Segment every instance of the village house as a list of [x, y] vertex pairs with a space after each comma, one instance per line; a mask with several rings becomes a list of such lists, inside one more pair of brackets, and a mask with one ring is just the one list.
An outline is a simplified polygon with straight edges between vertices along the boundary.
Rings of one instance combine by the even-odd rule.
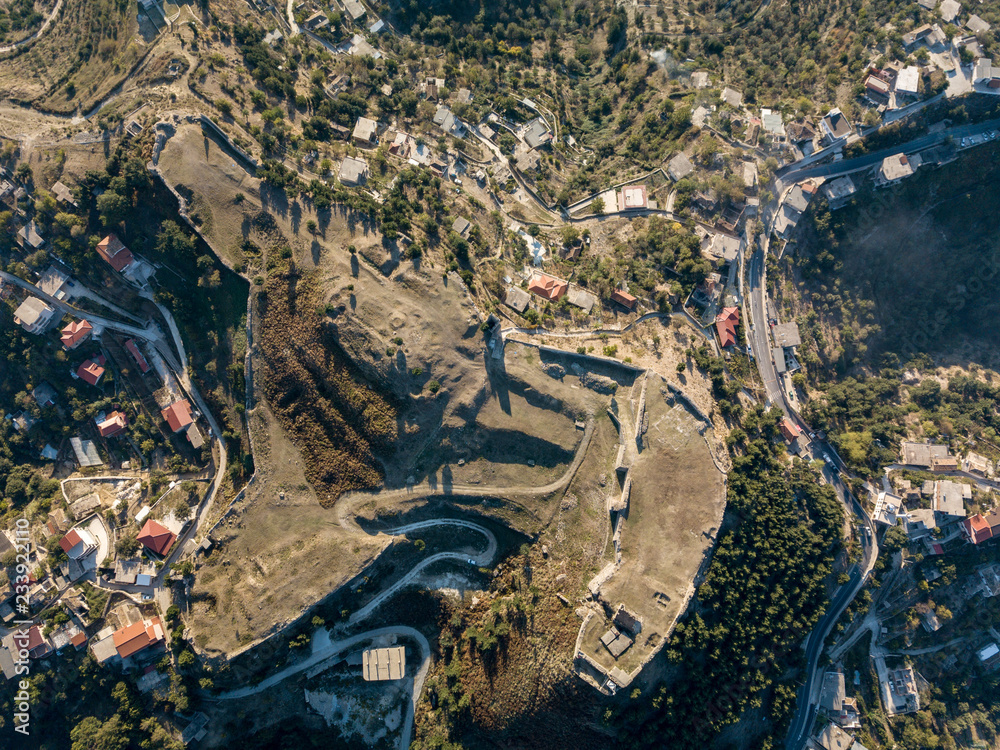
[[32, 395], [39, 407], [44, 408], [55, 405], [56, 392], [53, 386], [45, 380], [32, 390]]
[[991, 28], [990, 24], [977, 15], [976, 14], [972, 14], [965, 25], [974, 34], [982, 34], [988, 32]]
[[133, 358], [139, 367], [142, 374], [146, 374], [150, 369], [150, 367], [144, 356], [139, 349], [137, 343], [132, 339], [127, 339], [124, 344], [125, 348]]
[[668, 164], [668, 175], [676, 182], [690, 175], [694, 170], [694, 165], [686, 155], [682, 152], [672, 158]]
[[106, 358], [102, 355], [97, 356], [97, 357], [84, 361], [75, 372], [76, 376], [92, 386], [97, 386], [105, 371]]
[[147, 648], [165, 643], [165, 633], [159, 617], [152, 618], [136, 622], [126, 627], [121, 628], [113, 633], [112, 638], [115, 649], [119, 658], [125, 659]]
[[344, 7], [353, 22], [358, 22], [366, 15], [366, 10], [362, 4], [356, 0], [344, 0]]
[[61, 344], [64, 349], [69, 350], [74, 349], [89, 337], [94, 327], [87, 320], [81, 320], [72, 322], [62, 329], [61, 334]]
[[377, 134], [378, 130], [378, 122], [362, 116], [358, 118], [352, 134], [352, 139], [354, 143], [360, 147], [369, 148], [376, 147], [378, 140]]
[[20, 325], [27, 333], [38, 334], [43, 333], [53, 321], [55, 314], [55, 310], [39, 298], [29, 296], [17, 308], [14, 315], [14, 323]]
[[43, 247], [45, 243], [44, 239], [37, 230], [37, 226], [33, 218], [20, 228], [17, 233], [17, 239], [18, 243], [24, 250], [29, 251], [37, 250]]
[[621, 212], [629, 210], [639, 210], [649, 208], [646, 186], [642, 185], [633, 185], [622, 188], [618, 194], [618, 210]]
[[989, 523], [983, 515], [977, 514], [967, 518], [963, 522], [963, 534], [970, 543], [977, 545], [989, 540], [993, 538], [993, 531]]
[[505, 304], [519, 314], [523, 314], [526, 310], [530, 301], [530, 295], [525, 290], [518, 287], [509, 287], [506, 291], [504, 302]]
[[65, 300], [68, 296], [65, 288], [72, 285], [68, 275], [54, 266], [49, 266], [42, 274], [39, 279], [35, 284], [38, 289], [48, 295], [58, 300]]
[[460, 121], [446, 105], [439, 105], [433, 118], [433, 122], [447, 135], [453, 135], [461, 137], [464, 132], [464, 127]]
[[194, 422], [190, 403], [186, 398], [172, 403], [161, 411], [161, 415], [168, 424], [172, 432], [175, 433], [185, 429]]
[[864, 80], [865, 94], [867, 98], [877, 105], [883, 105], [888, 103], [891, 90], [891, 82], [887, 80], [878, 72], [873, 72], [868, 74]]
[[611, 294], [611, 300], [630, 311], [634, 311], [637, 303], [637, 298], [627, 292], [616, 289]]
[[825, 673], [821, 692], [820, 705], [821, 709], [825, 711], [828, 717], [844, 729], [859, 728], [860, 724], [856, 699], [847, 697], [846, 693], [845, 678], [842, 671], [837, 670]]
[[934, 492], [932, 502], [932, 506], [937, 514], [938, 525], [942, 527], [966, 519], [966, 512], [964, 504], [965, 500], [971, 499], [971, 488], [969, 484], [955, 482], [948, 480], [939, 480], [934, 483]]
[[956, 0], [942, 0], [938, 9], [943, 21], [948, 24], [953, 23], [961, 12], [962, 8], [961, 4]]
[[835, 210], [844, 206], [857, 191], [857, 189], [852, 179], [847, 174], [823, 185], [822, 190], [827, 199], [830, 209]]
[[908, 155], [902, 154], [896, 154], [885, 158], [882, 162], [876, 177], [876, 182], [881, 185], [890, 184], [910, 176], [918, 169], [922, 162], [921, 156], [917, 154]]
[[528, 291], [550, 301], [557, 301], [567, 292], [568, 288], [567, 282], [544, 273], [536, 272], [532, 276], [528, 283]]
[[976, 61], [973, 72], [973, 83], [979, 85], [984, 85], [992, 89], [1000, 89], [1000, 67], [993, 65], [992, 59], [983, 57]]
[[833, 108], [820, 122], [820, 127], [825, 140], [831, 143], [847, 137], [852, 131], [850, 123], [839, 108]]
[[77, 208], [77, 202], [70, 188], [58, 180], [52, 187], [51, 191], [58, 203], [74, 208]]
[[895, 86], [895, 91], [898, 96], [915, 96], [919, 93], [920, 71], [916, 66], [908, 66], [900, 70], [896, 77]]
[[739, 308], [735, 307], [724, 308], [722, 312], [717, 315], [715, 322], [716, 331], [719, 339], [720, 347], [724, 349], [737, 343], [737, 338], [736, 334], [739, 321]]
[[74, 528], [60, 540], [59, 545], [71, 560], [77, 560], [82, 557], [97, 549], [97, 545], [96, 541], [86, 528]]
[[472, 226], [468, 219], [460, 216], [455, 219], [451, 229], [463, 239], [468, 239]]
[[98, 254], [116, 271], [121, 273], [130, 268], [134, 262], [134, 257], [130, 250], [123, 244], [116, 234], [111, 233], [100, 241], [96, 247]]
[[316, 32], [330, 25], [330, 21], [326, 14], [321, 11], [317, 11], [305, 19], [303, 23], [303, 27], [312, 32]]
[[146, 549], [161, 557], [165, 556], [176, 539], [176, 535], [155, 520], [149, 519], [145, 523], [140, 532], [137, 539]]
[[537, 117], [526, 126], [523, 136], [524, 141], [530, 149], [537, 149], [550, 144], [552, 138], [552, 134], [543, 118]]
[[742, 93], [726, 86], [722, 91], [720, 95], [721, 100], [733, 108], [739, 108], [742, 102]]
[[958, 469], [957, 459], [950, 455], [948, 447], [944, 445], [939, 445], [922, 442], [921, 443], [905, 441], [901, 443], [901, 463], [919, 468], [935, 471], [954, 471]]
[[119, 411], [113, 411], [106, 419], [98, 423], [97, 427], [100, 435], [106, 438], [117, 436], [125, 431], [127, 424], [127, 419], [125, 414]]
[[344, 158], [338, 176], [341, 183], [347, 186], [357, 186], [363, 184], [367, 181], [368, 171], [368, 164], [362, 159], [348, 156]]

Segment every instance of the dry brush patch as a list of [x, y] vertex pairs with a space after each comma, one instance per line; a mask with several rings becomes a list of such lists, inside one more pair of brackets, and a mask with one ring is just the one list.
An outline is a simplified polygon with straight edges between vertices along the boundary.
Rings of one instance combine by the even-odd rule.
[[347, 490], [376, 488], [382, 484], [384, 472], [376, 454], [387, 452], [397, 438], [397, 408], [360, 375], [334, 340], [317, 309], [321, 298], [314, 275], [301, 276], [294, 269], [271, 275], [265, 284], [262, 304], [262, 346], [264, 353], [264, 392], [277, 418], [303, 456], [306, 476], [314, 487], [323, 507], [329, 507]]

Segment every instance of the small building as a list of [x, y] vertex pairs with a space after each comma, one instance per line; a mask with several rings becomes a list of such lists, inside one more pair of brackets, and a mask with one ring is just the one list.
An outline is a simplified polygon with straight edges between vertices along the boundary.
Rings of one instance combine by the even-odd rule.
[[884, 79], [874, 74], [869, 74], [864, 80], [863, 84], [865, 88], [865, 95], [870, 99], [877, 104], [884, 104], [888, 102], [889, 95], [891, 91], [891, 84]]
[[795, 442], [803, 432], [800, 427], [788, 417], [783, 417], [779, 423], [779, 428], [786, 442], [791, 443]]
[[364, 184], [367, 180], [368, 172], [368, 164], [362, 159], [348, 156], [344, 158], [338, 176], [341, 183], [348, 186], [355, 186]]
[[920, 42], [924, 41], [932, 34], [933, 28], [930, 24], [924, 24], [903, 35], [902, 36], [902, 42], [904, 47], [907, 51], [911, 51], [913, 47]]
[[895, 87], [896, 93], [908, 96], [916, 96], [919, 92], [920, 70], [915, 66], [908, 66], [899, 71], [896, 78]]
[[583, 310], [585, 313], [590, 314], [595, 304], [597, 304], [597, 298], [592, 294], [577, 286], [573, 285], [568, 288], [567, 297], [570, 304]]
[[737, 343], [736, 333], [739, 322], [739, 308], [735, 307], [728, 307], [718, 314], [715, 321], [716, 329], [718, 335], [721, 348], [726, 348]]
[[99, 433], [102, 437], [107, 438], [114, 437], [124, 432], [128, 423], [125, 414], [119, 411], [113, 411], [106, 419], [97, 425]]
[[78, 437], [70, 437], [70, 443], [79, 466], [83, 468], [95, 466], [99, 466], [103, 464], [96, 447], [93, 441], [88, 440], [84, 440]]
[[974, 34], [979, 34], [988, 32], [991, 28], [990, 24], [977, 15], [976, 14], [972, 14], [965, 25]]
[[59, 543], [61, 548], [71, 560], [76, 560], [84, 556], [97, 549], [97, 544], [95, 540], [86, 528], [75, 528], [62, 538]]
[[637, 298], [627, 292], [616, 289], [611, 294], [611, 300], [630, 311], [634, 311], [637, 304]]
[[984, 663], [995, 659], [1000, 653], [1000, 647], [996, 643], [992, 643], [976, 652], [978, 660]]
[[115, 233], [111, 233], [100, 241], [96, 247], [98, 254], [117, 272], [123, 272], [131, 266], [134, 262], [134, 257], [131, 252], [121, 241]]
[[852, 179], [847, 174], [823, 185], [822, 189], [827, 200], [831, 210], [835, 210], [844, 206], [857, 191], [857, 189]]
[[626, 608], [623, 603], [619, 605], [612, 621], [614, 626], [624, 632], [630, 633], [634, 636], [638, 635], [642, 629], [641, 618]]
[[942, 0], [939, 7], [939, 11], [942, 19], [945, 23], [953, 23], [961, 12], [962, 8], [961, 4], [955, 0]]
[[949, 480], [938, 480], [935, 484], [934, 496], [932, 502], [933, 508], [937, 514], [938, 524], [942, 526], [965, 519], [966, 515], [964, 504], [964, 499], [971, 499], [971, 488], [968, 484], [954, 482]]
[[796, 322], [788, 322], [776, 325], [772, 329], [772, 335], [775, 345], [784, 348], [789, 348], [801, 346], [801, 340], [798, 326]]
[[55, 406], [56, 400], [56, 389], [48, 382], [44, 380], [37, 385], [31, 394], [39, 408], [43, 409], [47, 406]]
[[898, 518], [903, 509], [902, 502], [902, 498], [896, 495], [884, 491], [879, 493], [875, 511], [872, 516], [874, 521], [889, 526], [896, 526]]
[[785, 132], [783, 118], [780, 112], [765, 108], [761, 110], [761, 121], [763, 130], [778, 138], [784, 138]]
[[357, 22], [366, 15], [366, 10], [362, 4], [356, 0], [344, 0], [344, 7], [348, 14], [354, 22]]
[[702, 244], [702, 249], [715, 267], [730, 263], [738, 259], [742, 242], [740, 238], [723, 232], [719, 232], [711, 234], [706, 234]]
[[457, 217], [453, 223], [452, 230], [462, 238], [467, 239], [470, 233], [472, 225], [465, 217]]
[[176, 539], [176, 535], [172, 532], [154, 520], [148, 519], [144, 525], [138, 536], [138, 541], [147, 549], [159, 556], [165, 556]]
[[19, 245], [27, 251], [37, 250], [44, 246], [45, 240], [37, 230], [37, 226], [33, 218], [17, 231], [17, 240]]
[[618, 195], [618, 211], [639, 210], [648, 208], [647, 188], [643, 185], [633, 185], [622, 188]]
[[976, 514], [963, 520], [963, 534], [970, 543], [978, 545], [993, 538], [992, 528], [986, 518], [980, 514]]
[[527, 146], [532, 149], [536, 149], [550, 144], [552, 139], [552, 134], [543, 118], [537, 117], [528, 124], [524, 131], [523, 137]]
[[105, 371], [106, 360], [103, 354], [82, 363], [76, 371], [76, 376], [93, 386], [97, 386]]
[[127, 339], [124, 344], [125, 348], [136, 362], [142, 374], [146, 374], [150, 369], [149, 365], [134, 339]]
[[64, 300], [68, 296], [65, 291], [65, 287], [70, 284], [70, 279], [68, 275], [53, 265], [48, 267], [43, 273], [35, 285], [41, 291], [49, 296], [59, 300]]
[[820, 127], [826, 141], [836, 141], [847, 137], [852, 131], [850, 123], [839, 108], [833, 108], [820, 122]]
[[741, 92], [735, 90], [729, 87], [724, 87], [720, 95], [723, 102], [734, 108], [739, 108], [741, 105], [743, 96]]
[[615, 627], [611, 627], [606, 633], [601, 636], [601, 642], [614, 658], [618, 659], [634, 642], [632, 638], [620, 631]]
[[123, 659], [127, 658], [145, 649], [165, 642], [165, 633], [159, 617], [154, 617], [150, 619], [139, 621], [115, 631], [112, 636], [112, 641], [118, 656]]
[[358, 118], [352, 134], [352, 139], [355, 144], [361, 147], [372, 148], [376, 146], [378, 141], [377, 130], [378, 132], [378, 122], [362, 116]]
[[161, 415], [168, 424], [172, 432], [176, 433], [187, 428], [193, 421], [192, 413], [190, 402], [186, 399], [182, 399], [171, 404], [167, 407], [161, 410]]
[[857, 708], [856, 699], [847, 697], [846, 692], [845, 678], [843, 672], [838, 670], [825, 673], [820, 700], [820, 708], [825, 711], [828, 717], [843, 728], [855, 728], [860, 726]]
[[668, 175], [676, 182], [690, 175], [694, 170], [694, 165], [685, 154], [682, 152], [672, 158], [668, 164]]
[[929, 535], [937, 526], [934, 510], [930, 509], [917, 509], [907, 513], [904, 519], [904, 524], [908, 537], [912, 542], [923, 538]]
[[973, 83], [976, 84], [986, 85], [990, 88], [1000, 88], [1000, 67], [993, 65], [992, 59], [983, 57], [976, 61], [973, 71]]
[[61, 343], [64, 349], [71, 350], [77, 347], [91, 335], [93, 327], [86, 319], [69, 323], [61, 332]]
[[52, 187], [51, 190], [58, 203], [66, 205], [75, 208], [77, 207], [77, 202], [70, 188], [58, 180]]
[[20, 325], [27, 333], [39, 334], [45, 331], [54, 319], [56, 310], [37, 297], [28, 296], [17, 308], [14, 315], [14, 323]]
[[327, 27], [330, 25], [330, 21], [326, 14], [321, 11], [317, 11], [305, 19], [302, 25], [308, 30], [314, 32]]
[[363, 677], [365, 681], [385, 681], [402, 679], [405, 675], [405, 649], [402, 645], [396, 647], [369, 649], [362, 652]]
[[915, 173], [921, 162], [918, 154], [908, 156], [905, 154], [896, 154], [885, 158], [882, 162], [879, 171], [879, 175], [880, 181], [884, 184], [892, 183], [910, 176]]
[[504, 303], [505, 304], [519, 314], [523, 314], [527, 308], [530, 301], [530, 296], [527, 291], [518, 287], [509, 287], [506, 292]]
[[954, 464], [957, 469], [957, 461], [950, 455], [948, 446], [935, 444], [904, 441], [901, 445], [901, 463], [925, 469], [934, 470], [938, 467], [946, 467]]
[[568, 288], [567, 282], [544, 273], [536, 272], [532, 276], [528, 284], [528, 291], [550, 301], [557, 301], [567, 292]]

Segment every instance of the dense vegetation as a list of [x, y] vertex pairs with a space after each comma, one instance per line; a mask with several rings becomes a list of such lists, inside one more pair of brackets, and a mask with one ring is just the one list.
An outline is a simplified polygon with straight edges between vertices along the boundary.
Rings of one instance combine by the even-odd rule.
[[826, 581], [839, 546], [844, 513], [831, 487], [818, 483], [814, 469], [799, 461], [790, 468], [780, 459], [784, 449], [776, 441], [778, 411], [747, 413], [742, 427], [749, 437], [742, 455], [735, 456], [728, 478], [728, 512], [737, 515], [737, 525], [719, 539], [706, 580], [698, 590], [696, 604], [675, 630], [666, 654], [677, 670], [674, 680], [658, 689], [649, 701], [633, 702], [617, 717], [624, 745], [631, 747], [701, 748], [747, 709], [766, 705], [774, 746], [780, 745], [782, 731], [794, 708], [794, 688], [780, 678], [799, 656], [797, 645], [821, 617], [826, 605]]
[[303, 455], [306, 475], [323, 504], [329, 506], [345, 491], [378, 487], [384, 472], [375, 454], [389, 450], [397, 435], [397, 410], [378, 390], [366, 382], [340, 348], [318, 309], [320, 296], [315, 277], [305, 276], [287, 262], [274, 269], [265, 283], [259, 302], [262, 322], [261, 343], [264, 354], [264, 392], [272, 409]]

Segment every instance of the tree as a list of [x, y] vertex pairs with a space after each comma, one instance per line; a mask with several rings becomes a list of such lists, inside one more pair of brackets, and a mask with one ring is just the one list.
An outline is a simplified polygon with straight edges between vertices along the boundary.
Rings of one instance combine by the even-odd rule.
[[133, 531], [119, 539], [116, 545], [116, 551], [119, 556], [130, 557], [134, 555], [139, 550], [139, 543], [137, 537], [137, 533]]
[[102, 223], [108, 226], [116, 226], [121, 224], [127, 216], [130, 210], [130, 206], [128, 202], [124, 197], [113, 191], [109, 190], [101, 194], [97, 200], [97, 207]]
[[95, 717], [89, 716], [82, 719], [71, 731], [72, 750], [125, 750], [129, 744], [126, 728], [123, 725], [121, 718], [116, 714], [103, 723]]
[[605, 200], [601, 197], [597, 197], [592, 201], [591, 206], [591, 212], [596, 215], [604, 213], [605, 209]]

